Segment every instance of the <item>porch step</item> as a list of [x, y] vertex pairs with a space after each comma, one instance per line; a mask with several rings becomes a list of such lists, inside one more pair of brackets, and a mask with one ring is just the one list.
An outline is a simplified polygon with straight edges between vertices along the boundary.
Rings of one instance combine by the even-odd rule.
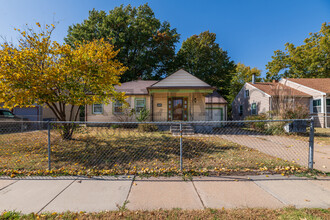
[[[188, 124], [182, 124], [182, 135], [193, 135], [195, 133], [194, 128], [192, 125]], [[178, 124], [176, 125], [171, 125], [170, 130], [172, 134], [172, 135], [177, 136], [181, 135], [180, 134], [180, 125]]]

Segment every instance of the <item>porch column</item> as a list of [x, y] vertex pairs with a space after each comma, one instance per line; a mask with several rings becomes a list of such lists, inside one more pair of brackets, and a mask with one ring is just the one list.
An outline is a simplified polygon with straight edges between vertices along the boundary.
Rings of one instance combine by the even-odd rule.
[[323, 105], [324, 119], [324, 127], [327, 128], [328, 128], [327, 124], [328, 125], [327, 121], [328, 123], [327, 112], [327, 102], [326, 104], [327, 99], [326, 95], [324, 95], [323, 100]]
[[151, 121], [154, 121], [154, 113], [153, 108], [154, 110], [153, 103], [153, 97], [154, 99], [153, 94], [152, 92], [150, 98], [150, 102], [151, 116]]

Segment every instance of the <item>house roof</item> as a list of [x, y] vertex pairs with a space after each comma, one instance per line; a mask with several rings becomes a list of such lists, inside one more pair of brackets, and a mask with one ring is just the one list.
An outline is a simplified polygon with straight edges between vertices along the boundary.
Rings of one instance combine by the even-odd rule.
[[159, 81], [151, 80], [135, 80], [137, 81], [132, 81], [126, 82], [121, 84], [121, 86], [115, 86], [115, 89], [120, 92], [124, 92], [128, 95], [146, 95], [148, 94], [147, 87], [149, 87], [154, 84], [158, 82]]
[[216, 91], [215, 90], [212, 94], [208, 94], [205, 98], [205, 103], [208, 104], [227, 104], [227, 101]]
[[213, 87], [203, 81], [184, 70], [182, 69], [181, 69], [162, 80], [156, 83], [150, 87], [150, 89], [165, 88], [211, 88]]
[[312, 96], [305, 93], [285, 85], [278, 82], [257, 82], [253, 84], [251, 83], [247, 83], [253, 86], [271, 96], [277, 96], [282, 95], [289, 96], [306, 97], [310, 97]]
[[330, 93], [330, 78], [288, 78], [287, 80], [291, 81], [313, 89], [326, 93]]

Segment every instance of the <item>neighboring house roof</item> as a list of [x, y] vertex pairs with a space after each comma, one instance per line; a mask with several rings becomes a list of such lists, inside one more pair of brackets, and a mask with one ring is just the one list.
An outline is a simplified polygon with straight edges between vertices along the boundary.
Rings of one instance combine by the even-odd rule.
[[290, 78], [286, 79], [288, 80], [295, 83], [300, 84], [307, 87], [326, 93], [330, 93], [330, 78]]
[[252, 86], [253, 86], [271, 96], [277, 96], [281, 95], [288, 96], [307, 97], [311, 97], [312, 96], [305, 93], [285, 85], [278, 82], [257, 82], [253, 84], [251, 83], [247, 83]]
[[151, 86], [150, 87], [149, 89], [168, 88], [213, 88], [213, 87], [201, 80], [186, 71], [182, 69], [181, 69], [162, 80], [158, 82]]
[[147, 87], [149, 87], [154, 84], [158, 82], [159, 81], [151, 80], [135, 80], [137, 81], [133, 81], [122, 83], [121, 86], [115, 86], [116, 90], [120, 92], [124, 92], [128, 95], [146, 95], [148, 94]]
[[227, 101], [216, 91], [213, 92], [213, 93], [206, 96], [205, 99], [205, 103], [208, 104], [227, 104]]

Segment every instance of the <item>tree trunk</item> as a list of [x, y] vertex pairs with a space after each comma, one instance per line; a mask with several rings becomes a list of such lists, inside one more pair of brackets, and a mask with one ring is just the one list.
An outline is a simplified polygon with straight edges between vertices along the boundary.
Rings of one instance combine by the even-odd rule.
[[62, 139], [65, 140], [72, 140], [73, 133], [76, 126], [74, 123], [63, 123], [62, 127], [61, 131], [62, 129]]

